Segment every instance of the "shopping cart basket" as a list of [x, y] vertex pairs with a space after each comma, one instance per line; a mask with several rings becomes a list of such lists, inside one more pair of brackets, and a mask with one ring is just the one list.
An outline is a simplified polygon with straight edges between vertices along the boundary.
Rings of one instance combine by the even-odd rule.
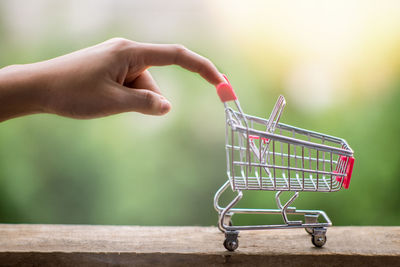
[[[238, 234], [240, 230], [251, 230], [297, 228], [304, 228], [311, 236], [312, 243], [317, 247], [322, 247], [326, 242], [326, 227], [333, 225], [324, 211], [316, 210], [299, 210], [290, 206], [299, 195], [299, 192], [332, 192], [349, 187], [354, 163], [353, 151], [344, 139], [335, 137], [291, 126], [278, 122], [286, 103], [284, 97], [280, 96], [268, 119], [251, 116], [244, 113], [229, 81], [217, 85], [217, 92], [225, 107], [226, 121], [226, 143], [227, 173], [228, 179], [216, 193], [214, 199], [214, 206], [219, 215], [218, 227], [225, 235], [224, 245], [227, 250], [234, 251], [238, 246]], [[275, 198], [278, 209], [255, 209], [233, 208], [241, 199], [245, 190], [276, 191]], [[233, 226], [230, 218], [235, 214], [282, 214], [284, 224], [270, 225]], [[219, 202], [220, 195], [230, 186], [237, 195], [226, 207], [220, 207]], [[293, 196], [283, 205], [280, 200], [280, 196], [283, 191], [294, 192]], [[304, 222], [300, 220], [293, 221], [288, 219], [288, 215], [304, 215]], [[318, 218], [322, 217], [324, 222], [319, 222]]]

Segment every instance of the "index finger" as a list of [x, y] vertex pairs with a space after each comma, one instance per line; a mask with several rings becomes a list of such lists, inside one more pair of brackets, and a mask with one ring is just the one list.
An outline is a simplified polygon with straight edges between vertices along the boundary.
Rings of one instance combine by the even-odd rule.
[[181, 45], [159, 44], [147, 44], [143, 43], [139, 45], [139, 52], [138, 56], [146, 66], [158, 66], [171, 65], [173, 64], [178, 65], [190, 71], [198, 73], [209, 82], [215, 85], [225, 81], [224, 79], [213, 63], [208, 59], [188, 49]]

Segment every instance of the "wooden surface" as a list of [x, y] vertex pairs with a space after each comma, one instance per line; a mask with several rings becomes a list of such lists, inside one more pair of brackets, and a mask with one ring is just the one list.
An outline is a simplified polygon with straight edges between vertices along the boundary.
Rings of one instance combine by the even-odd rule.
[[53, 266], [100, 266], [104, 265], [151, 266], [238, 266], [246, 265], [253, 266], [357, 266], [400, 266], [400, 227], [333, 227], [328, 229], [326, 245], [322, 248], [315, 248], [311, 243], [309, 235], [302, 229], [275, 230], [263, 231], [241, 231], [239, 238], [240, 247], [234, 252], [227, 252], [222, 245], [225, 236], [214, 227], [151, 227], [129, 226], [59, 225], [22, 225], [0, 224], [0, 265]]

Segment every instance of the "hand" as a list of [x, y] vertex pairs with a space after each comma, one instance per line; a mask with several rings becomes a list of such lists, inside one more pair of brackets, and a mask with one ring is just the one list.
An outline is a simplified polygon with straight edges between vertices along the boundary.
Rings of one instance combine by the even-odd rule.
[[147, 69], [152, 66], [161, 66], [175, 64], [199, 74], [210, 83], [216, 85], [225, 80], [214, 65], [207, 59], [179, 45], [163, 45], [139, 43], [119, 38], [116, 38], [82, 50], [53, 59], [37, 63], [7, 67], [0, 70], [0, 121], [13, 117], [29, 114], [43, 112], [57, 114], [63, 116], [83, 119], [100, 117], [123, 112], [134, 111], [146, 114], [157, 115], [165, 114], [170, 110], [171, 106], [167, 99], [163, 97], [158, 86]]

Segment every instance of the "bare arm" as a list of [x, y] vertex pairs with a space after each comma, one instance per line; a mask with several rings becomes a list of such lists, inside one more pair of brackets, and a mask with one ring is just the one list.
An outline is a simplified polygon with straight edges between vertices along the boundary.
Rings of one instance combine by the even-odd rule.
[[163, 97], [158, 86], [147, 69], [152, 66], [161, 66], [175, 64], [199, 74], [210, 83], [216, 85], [224, 80], [214, 65], [207, 59], [179, 45], [162, 45], [139, 43], [123, 39], [116, 38], [88, 48], [46, 61], [31, 64], [10, 66], [0, 70], [0, 121], [20, 116], [37, 113], [51, 113], [63, 116], [83, 119], [101, 117], [118, 113], [132, 111], [155, 115], [161, 115], [167, 113], [171, 106], [168, 100]]

